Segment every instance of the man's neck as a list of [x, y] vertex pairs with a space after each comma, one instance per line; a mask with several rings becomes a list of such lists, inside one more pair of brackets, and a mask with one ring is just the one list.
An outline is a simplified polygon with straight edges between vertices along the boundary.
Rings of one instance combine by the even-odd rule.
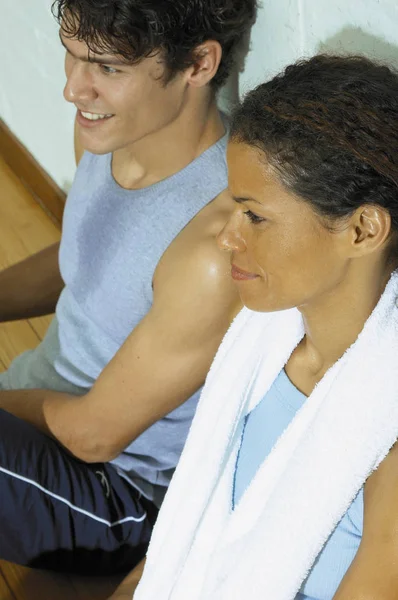
[[118, 184], [127, 189], [142, 189], [165, 179], [180, 171], [221, 138], [225, 133], [225, 128], [214, 97], [207, 102], [191, 106], [189, 110], [183, 110], [178, 118], [161, 130], [147, 136], [134, 144], [113, 153], [112, 168], [113, 175]]

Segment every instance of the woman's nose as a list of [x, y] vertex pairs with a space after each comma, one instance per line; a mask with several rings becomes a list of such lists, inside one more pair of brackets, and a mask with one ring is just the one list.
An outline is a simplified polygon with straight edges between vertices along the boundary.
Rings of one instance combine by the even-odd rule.
[[222, 230], [220, 232], [217, 237], [217, 243], [220, 249], [225, 251], [244, 252], [246, 249], [246, 244], [242, 236], [239, 225], [240, 217], [238, 213], [233, 213]]
[[77, 60], [67, 71], [67, 81], [64, 90], [64, 98], [69, 102], [76, 104], [80, 104], [88, 108], [90, 107], [86, 105], [96, 99], [98, 95], [93, 87], [92, 78], [89, 72], [88, 65]]

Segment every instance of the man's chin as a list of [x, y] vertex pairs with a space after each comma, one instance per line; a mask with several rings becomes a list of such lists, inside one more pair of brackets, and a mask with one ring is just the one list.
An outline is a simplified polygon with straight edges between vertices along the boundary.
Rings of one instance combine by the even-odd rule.
[[84, 147], [84, 150], [92, 154], [97, 155], [105, 155], [113, 152], [113, 150], [111, 149], [102, 149], [95, 147]]
[[112, 144], [109, 143], [109, 140], [105, 141], [89, 139], [89, 136], [79, 136], [79, 140], [81, 145], [84, 150], [92, 154], [99, 155], [103, 155], [108, 154], [114, 151], [115, 149]]
[[95, 132], [95, 130], [86, 130], [82, 127], [78, 127], [77, 131], [79, 143], [84, 150], [97, 155], [102, 155], [110, 153], [117, 149], [117, 144], [112, 143], [112, 137], [104, 131], [102, 134]]

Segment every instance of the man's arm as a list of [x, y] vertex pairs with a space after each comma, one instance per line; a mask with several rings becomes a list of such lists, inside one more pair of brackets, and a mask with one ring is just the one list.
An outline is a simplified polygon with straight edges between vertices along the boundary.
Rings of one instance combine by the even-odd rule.
[[364, 523], [362, 540], [356, 556], [333, 599], [336, 600], [397, 600], [398, 596], [398, 446], [395, 446], [377, 470], [369, 479], [365, 486], [364, 501]]
[[232, 318], [240, 306], [235, 288], [232, 283], [228, 261], [216, 247], [215, 236], [209, 236], [196, 243], [193, 229], [163, 257], [154, 282], [154, 301], [152, 309], [131, 334], [113, 359], [103, 371], [93, 387], [85, 396], [78, 398], [65, 394], [39, 390], [29, 390], [0, 392], [0, 407], [33, 424], [54, 437], [75, 456], [87, 462], [104, 462], [113, 459], [147, 428], [180, 405], [202, 385], [221, 340]]
[[[57, 243], [0, 272], [0, 322], [12, 321], [37, 317], [54, 313], [58, 299], [64, 286], [59, 269], [58, 255], [60, 243]], [[79, 139], [77, 126], [75, 120], [74, 137], [74, 146], [76, 165], [78, 165], [84, 151]]]
[[0, 322], [30, 318], [53, 313], [60, 294], [64, 286], [59, 270], [58, 261], [59, 242], [0, 272]]
[[[31, 318], [53, 313], [64, 284], [60, 274], [58, 258], [60, 244], [58, 242], [49, 247], [10, 267], [0, 272], [0, 322]], [[84, 152], [78, 136], [78, 129], [75, 122], [74, 139], [75, 157], [77, 166]]]

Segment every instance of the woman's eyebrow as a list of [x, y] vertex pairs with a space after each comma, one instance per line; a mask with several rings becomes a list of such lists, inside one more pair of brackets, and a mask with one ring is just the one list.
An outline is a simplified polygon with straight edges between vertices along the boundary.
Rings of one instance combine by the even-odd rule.
[[240, 204], [246, 202], [250, 201], [260, 204], [262, 203], [251, 197], [239, 197], [232, 195], [232, 199], [236, 202]]

